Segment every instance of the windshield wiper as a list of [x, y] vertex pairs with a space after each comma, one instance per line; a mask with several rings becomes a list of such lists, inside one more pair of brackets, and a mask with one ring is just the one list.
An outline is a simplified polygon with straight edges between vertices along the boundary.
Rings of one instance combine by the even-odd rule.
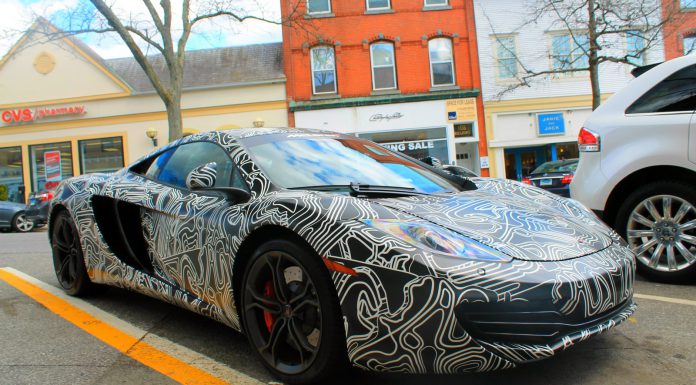
[[352, 182], [348, 185], [330, 185], [308, 186], [290, 188], [290, 190], [304, 190], [327, 191], [347, 190], [353, 196], [361, 197], [362, 196], [366, 197], [385, 196], [397, 196], [420, 195], [430, 195], [425, 193], [419, 192], [413, 187], [391, 186], [385, 186], [365, 184], [361, 183]]

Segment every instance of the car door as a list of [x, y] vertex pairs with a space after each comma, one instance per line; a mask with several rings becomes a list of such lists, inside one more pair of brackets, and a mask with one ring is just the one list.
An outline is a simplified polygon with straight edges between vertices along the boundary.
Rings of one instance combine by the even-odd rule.
[[191, 190], [186, 187], [186, 178], [191, 171], [200, 166], [213, 162], [218, 166], [215, 187], [235, 187], [248, 189], [238, 170], [225, 150], [213, 142], [194, 142], [179, 146], [174, 151], [161, 154], [144, 175], [158, 185], [159, 192], [154, 204], [141, 212], [143, 233], [155, 274], [206, 302], [221, 305], [229, 301], [231, 293], [232, 254], [231, 243], [239, 231], [241, 206], [229, 201], [225, 194]]
[[0, 227], [8, 227], [10, 226], [10, 222], [14, 213], [9, 204], [8, 204], [4, 201], [0, 201]]

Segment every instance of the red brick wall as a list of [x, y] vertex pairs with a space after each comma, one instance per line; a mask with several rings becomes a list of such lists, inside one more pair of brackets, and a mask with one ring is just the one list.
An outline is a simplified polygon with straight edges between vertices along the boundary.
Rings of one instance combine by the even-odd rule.
[[[288, 100], [293, 101], [306, 101], [312, 98], [312, 85], [309, 49], [318, 45], [335, 45], [335, 50], [338, 93], [343, 98], [369, 96], [372, 91], [372, 78], [369, 45], [373, 41], [385, 40], [394, 42], [398, 90], [403, 94], [414, 93], [427, 93], [431, 88], [428, 48], [428, 39], [439, 36], [452, 37], [456, 84], [462, 89], [481, 88], [478, 57], [472, 0], [450, 0], [451, 9], [424, 11], [424, 0], [391, 0], [393, 13], [366, 15], [366, 0], [331, 0], [334, 17], [309, 19], [299, 16], [299, 24], [294, 27], [283, 26], [283, 40], [284, 62], [287, 78]], [[283, 17], [289, 17], [295, 8], [297, 14], [304, 15], [306, 1], [298, 0], [281, 0]], [[487, 156], [487, 152], [482, 99], [479, 95], [479, 156]], [[291, 112], [290, 121], [294, 120]]]
[[696, 33], [696, 10], [685, 10], [679, 11], [679, 0], [662, 0], [663, 6], [663, 13], [666, 18], [670, 18], [670, 21], [666, 23], [664, 28], [665, 44], [665, 59], [668, 60], [683, 56], [684, 49], [683, 40], [684, 36], [688, 36]]

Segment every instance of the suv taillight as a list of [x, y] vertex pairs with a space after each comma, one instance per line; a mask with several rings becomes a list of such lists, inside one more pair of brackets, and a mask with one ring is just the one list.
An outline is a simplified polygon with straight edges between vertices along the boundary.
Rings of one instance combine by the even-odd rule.
[[600, 136], [585, 128], [581, 128], [578, 137], [578, 145], [579, 151], [584, 152], [599, 152], [601, 148], [600, 141]]

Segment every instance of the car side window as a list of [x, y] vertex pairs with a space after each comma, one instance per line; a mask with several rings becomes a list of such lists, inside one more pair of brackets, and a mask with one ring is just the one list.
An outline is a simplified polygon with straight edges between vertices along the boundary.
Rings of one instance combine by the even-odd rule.
[[236, 167], [226, 151], [216, 144], [209, 142], [194, 142], [179, 146], [160, 155], [149, 168], [146, 176], [164, 183], [179, 187], [186, 188], [186, 176], [197, 167], [214, 161], [217, 165], [217, 176], [215, 187], [235, 187], [246, 188], [245, 183]]
[[626, 114], [648, 113], [669, 112], [693, 112], [696, 108], [696, 65], [692, 65], [674, 73], [661, 82], [641, 97], [628, 108]]

